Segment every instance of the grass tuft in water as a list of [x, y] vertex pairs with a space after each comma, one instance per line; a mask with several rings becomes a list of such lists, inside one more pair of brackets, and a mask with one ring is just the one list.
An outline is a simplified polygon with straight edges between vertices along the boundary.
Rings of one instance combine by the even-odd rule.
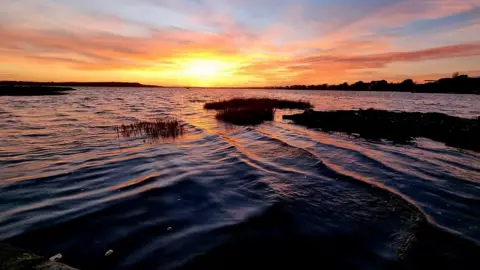
[[152, 139], [167, 138], [176, 138], [184, 134], [185, 130], [183, 126], [179, 121], [175, 120], [158, 119], [154, 121], [138, 121], [134, 123], [127, 125], [122, 125], [116, 128], [117, 134], [127, 138], [134, 136], [143, 136], [145, 135], [151, 137]]
[[476, 151], [480, 151], [480, 118], [472, 119], [456, 117], [440, 113], [399, 112], [371, 109], [366, 110], [336, 111], [318, 111], [308, 110], [301, 114], [283, 116], [284, 119], [290, 119], [296, 124], [302, 125], [313, 128], [320, 128], [324, 131], [344, 132], [350, 134], [357, 134], [361, 137], [372, 140], [379, 140], [384, 139], [392, 141], [396, 143], [412, 143], [413, 140], [420, 137], [427, 138], [444, 143], [449, 146], [462, 148]]
[[294, 101], [282, 99], [268, 98], [233, 98], [233, 99], [216, 102], [205, 103], [204, 107], [205, 109], [214, 110], [223, 110], [237, 108], [266, 108], [289, 109], [309, 109], [314, 107], [311, 103], [302, 101]]
[[233, 99], [216, 102], [211, 102], [204, 105], [204, 109], [214, 110], [218, 110], [216, 117], [218, 119], [236, 125], [259, 125], [266, 121], [273, 121], [275, 113], [275, 109], [308, 109], [313, 107], [310, 103], [301, 101], [292, 101], [283, 99], [263, 98], [233, 98]]
[[258, 125], [266, 121], [273, 121], [275, 112], [275, 109], [269, 107], [265, 108], [255, 107], [247, 107], [245, 108], [229, 108], [218, 112], [216, 116], [217, 119], [227, 122], [232, 124], [245, 126], [248, 125]]

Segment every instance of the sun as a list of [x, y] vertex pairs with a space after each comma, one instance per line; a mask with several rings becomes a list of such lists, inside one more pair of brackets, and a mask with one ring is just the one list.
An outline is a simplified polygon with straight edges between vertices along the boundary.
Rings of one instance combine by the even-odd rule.
[[230, 83], [235, 76], [239, 66], [237, 59], [222, 57], [216, 57], [215, 55], [209, 56], [198, 55], [197, 57], [193, 55], [189, 57], [178, 58], [173, 61], [175, 67], [171, 70], [170, 74], [175, 76], [178, 81], [182, 84], [192, 86], [200, 86], [204, 87], [215, 86], [222, 86]]
[[191, 59], [193, 60], [184, 61], [182, 65], [182, 69], [181, 73], [191, 81], [194, 83], [198, 83], [204, 85], [214, 84], [214, 83], [222, 80], [231, 75], [231, 71], [232, 65], [230, 62], [221, 60], [213, 59]]
[[197, 79], [201, 79], [207, 77], [212, 77], [220, 75], [220, 72], [225, 69], [224, 65], [221, 61], [215, 60], [195, 60], [186, 64], [184, 72], [185, 74], [193, 77]]

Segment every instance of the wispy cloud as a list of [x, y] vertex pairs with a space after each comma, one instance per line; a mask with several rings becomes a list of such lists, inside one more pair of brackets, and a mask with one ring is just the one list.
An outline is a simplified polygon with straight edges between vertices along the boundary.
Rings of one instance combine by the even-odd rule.
[[[347, 81], [391, 74], [396, 70], [391, 66], [397, 63], [407, 66], [401, 76], [423, 77], [433, 73], [426, 70], [422, 73], [413, 68], [408, 73], [408, 66], [414, 67], [418, 63], [428, 61], [432, 66], [441, 59], [463, 59], [450, 67], [452, 72], [458, 70], [472, 70], [472, 61], [480, 62], [480, 38], [476, 33], [479, 28], [476, 14], [480, 14], [480, 3], [476, 0], [366, 0], [361, 2], [350, 0], [304, 0], [300, 1], [272, 0], [243, 1], [239, 0], [108, 0], [102, 1], [0, 0], [0, 68], [3, 80], [7, 75], [12, 78], [60, 80], [102, 78], [113, 80], [120, 73], [127, 76], [128, 80], [162, 84], [180, 84], [190, 79], [195, 84], [195, 78], [187, 78], [180, 72], [185, 62], [195, 59], [216, 59], [228, 63], [229, 68], [217, 78], [211, 78], [210, 85], [268, 85], [292, 83], [313, 83]], [[51, 74], [40, 70], [46, 65], [61, 71]], [[436, 31], [429, 30], [433, 23]]]

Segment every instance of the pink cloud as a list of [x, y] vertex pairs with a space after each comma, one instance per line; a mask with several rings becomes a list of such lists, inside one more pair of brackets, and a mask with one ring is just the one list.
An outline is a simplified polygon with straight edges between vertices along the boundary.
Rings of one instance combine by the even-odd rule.
[[[327, 82], [340, 79], [345, 80], [356, 77], [367, 69], [375, 69], [378, 74], [388, 69], [389, 63], [412, 62], [459, 57], [480, 57], [480, 41], [445, 46], [440, 43], [427, 49], [413, 49], [404, 51], [394, 44], [398, 37], [393, 35], [378, 35], [377, 30], [381, 28], [398, 27], [418, 20], [441, 18], [471, 10], [479, 6], [478, 1], [470, 0], [402, 0], [382, 6], [349, 21], [310, 20], [306, 18], [308, 7], [292, 3], [291, 8], [278, 15], [277, 21], [254, 31], [231, 16], [227, 7], [218, 12], [211, 12], [220, 8], [221, 0], [211, 0], [188, 7], [182, 1], [165, 1], [143, 0], [177, 10], [188, 9], [190, 23], [213, 27], [216, 31], [196, 31], [170, 27], [157, 27], [111, 15], [81, 12], [63, 4], [49, 0], [28, 0], [32, 5], [25, 5], [23, 1], [10, 1], [9, 14], [0, 21], [0, 60], [0, 70], [6, 70], [7, 65], [14, 65], [20, 62], [24, 65], [49, 65], [74, 71], [88, 72], [138, 70], [153, 68], [166, 71], [176, 67], [173, 60], [184, 57], [202, 55], [242, 62], [241, 66], [232, 72], [233, 76], [244, 79], [245, 83], [272, 84], [309, 83]], [[470, 35], [477, 28], [475, 22], [461, 26], [463, 35]], [[46, 16], [37, 10], [39, 6], [53, 16]], [[13, 13], [22, 14], [21, 18], [16, 18]], [[428, 44], [428, 36], [423, 41]]]

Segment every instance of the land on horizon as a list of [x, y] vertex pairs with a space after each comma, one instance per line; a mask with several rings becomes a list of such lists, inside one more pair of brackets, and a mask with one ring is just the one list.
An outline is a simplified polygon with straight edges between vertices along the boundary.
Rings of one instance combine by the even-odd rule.
[[113, 81], [107, 82], [47, 82], [25, 81], [0, 81], [0, 86], [5, 85], [12, 86], [10, 85], [21, 86], [59, 86], [82, 87], [161, 87], [163, 86], [142, 84], [137, 82], [117, 82]]
[[424, 83], [416, 83], [411, 78], [398, 83], [390, 82], [383, 80], [376, 80], [369, 82], [358, 81], [352, 84], [345, 83], [339, 84], [292, 85], [282, 86], [244, 87], [240, 86], [234, 87], [213, 87], [191, 86], [164, 86], [144, 84], [137, 82], [117, 82], [113, 81], [109, 82], [45, 82], [23, 81], [0, 81], [0, 86], [21, 86], [70, 87], [141, 87], [164, 88], [185, 88], [216, 89], [222, 89], [226, 88], [233, 89], [269, 89], [298, 90], [313, 90], [364, 91], [375, 91], [408, 92], [431, 93], [468, 94], [480, 94], [480, 77], [472, 77], [455, 73], [449, 78], [441, 78], [437, 80], [428, 81]]

